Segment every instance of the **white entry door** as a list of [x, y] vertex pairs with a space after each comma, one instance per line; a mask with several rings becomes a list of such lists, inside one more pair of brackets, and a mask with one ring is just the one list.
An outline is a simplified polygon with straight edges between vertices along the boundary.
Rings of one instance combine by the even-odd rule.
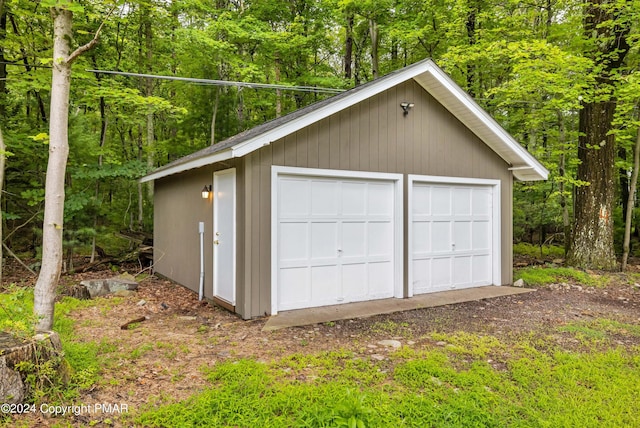
[[214, 172], [213, 189], [213, 205], [214, 209], [213, 218], [214, 231], [213, 244], [214, 269], [213, 284], [215, 297], [235, 306], [236, 248], [235, 238], [236, 234], [236, 169], [232, 169]]
[[494, 277], [499, 271], [499, 196], [499, 187], [497, 183], [485, 184], [485, 180], [478, 180], [466, 184], [459, 179], [452, 183], [410, 180], [410, 267], [410, 292], [417, 294], [488, 285], [500, 283]]
[[393, 297], [396, 283], [396, 263], [402, 263], [396, 255], [398, 246], [396, 223], [401, 210], [399, 203], [397, 181], [391, 180], [277, 174], [276, 226], [277, 230], [275, 236], [277, 299], [277, 311], [339, 304], [350, 302]]

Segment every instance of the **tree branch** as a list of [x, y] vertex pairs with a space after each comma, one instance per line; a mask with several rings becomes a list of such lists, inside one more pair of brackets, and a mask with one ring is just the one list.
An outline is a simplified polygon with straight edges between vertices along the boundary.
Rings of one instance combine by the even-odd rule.
[[92, 40], [74, 50], [69, 56], [66, 61], [69, 66], [80, 56], [84, 53], [90, 50], [98, 43], [100, 34], [106, 22], [115, 10], [117, 6], [114, 5], [108, 13], [96, 31]]

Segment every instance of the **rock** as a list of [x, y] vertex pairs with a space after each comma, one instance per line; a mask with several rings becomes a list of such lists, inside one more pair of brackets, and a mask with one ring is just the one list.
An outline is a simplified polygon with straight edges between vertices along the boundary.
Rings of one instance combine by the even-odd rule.
[[384, 356], [379, 354], [374, 354], [370, 356], [373, 359], [378, 361], [382, 361], [388, 358]]
[[138, 301], [136, 305], [139, 306], [143, 306], [147, 304], [146, 300], [142, 299], [139, 301]]
[[386, 347], [390, 347], [396, 349], [401, 347], [401, 342], [397, 340], [380, 340], [382, 341], [378, 341], [377, 344]]
[[524, 287], [525, 283], [523, 279], [519, 279], [513, 283], [513, 286], [516, 287], [520, 287], [520, 288]]
[[103, 296], [120, 291], [133, 291], [137, 290], [138, 284], [130, 274], [124, 274], [117, 277], [108, 279], [92, 280], [85, 280], [80, 283], [80, 285], [85, 287], [92, 298]]
[[558, 265], [563, 265], [565, 261], [564, 259], [558, 258], [559, 259], [554, 259], [553, 258], [552, 263]]

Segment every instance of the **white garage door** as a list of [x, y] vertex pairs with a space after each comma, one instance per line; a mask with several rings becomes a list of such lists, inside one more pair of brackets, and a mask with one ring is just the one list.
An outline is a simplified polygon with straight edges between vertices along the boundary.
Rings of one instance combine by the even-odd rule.
[[330, 305], [381, 298], [394, 297], [396, 258], [396, 218], [398, 214], [397, 193], [397, 180], [350, 178], [304, 175], [276, 174], [277, 180], [276, 214], [277, 222], [276, 242], [273, 248], [276, 252], [277, 311]]
[[[494, 281], [494, 276], [499, 270], [499, 232], [499, 209], [499, 187], [498, 183], [485, 184], [474, 183], [470, 184], [410, 180], [410, 282], [413, 294], [418, 294], [455, 289], [489, 285], [500, 282]], [[483, 183], [488, 180], [478, 181]]]

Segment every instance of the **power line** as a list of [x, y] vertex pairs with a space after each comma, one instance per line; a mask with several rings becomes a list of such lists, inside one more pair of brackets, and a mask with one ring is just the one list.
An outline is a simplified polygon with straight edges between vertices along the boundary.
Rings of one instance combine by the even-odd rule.
[[335, 94], [343, 92], [343, 89], [317, 87], [309, 86], [294, 86], [271, 84], [255, 83], [205, 79], [158, 75], [101, 70], [97, 70], [89, 69], [88, 72], [135, 77], [149, 78], [167, 80], [181, 81], [203, 85], [243, 87], [257, 89], [275, 89], [296, 91], [322, 93], [331, 93]]

